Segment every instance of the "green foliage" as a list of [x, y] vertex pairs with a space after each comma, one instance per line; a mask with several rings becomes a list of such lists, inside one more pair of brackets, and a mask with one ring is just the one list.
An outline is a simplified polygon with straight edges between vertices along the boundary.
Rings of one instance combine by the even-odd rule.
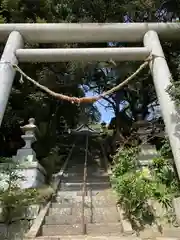
[[165, 158], [173, 158], [171, 147], [169, 141], [170, 140], [166, 137], [163, 141], [163, 144], [160, 150], [161, 157], [162, 156]]
[[3, 209], [4, 221], [8, 223], [10, 223], [15, 216], [20, 216], [26, 208], [33, 204], [38, 204], [43, 203], [48, 201], [54, 192], [52, 188], [48, 186], [45, 186], [39, 189], [29, 188], [31, 189], [21, 189], [19, 186], [18, 181], [23, 180], [24, 180], [24, 177], [22, 177], [19, 169], [19, 165], [11, 160], [12, 159], [10, 159], [5, 158], [1, 159], [1, 168], [0, 172], [2, 177], [1, 182], [2, 185], [2, 179], [4, 179], [6, 180], [3, 182], [7, 184], [5, 186], [1, 185], [0, 189], [0, 200], [1, 206]]
[[168, 188], [168, 192], [169, 192], [174, 195], [179, 194], [179, 189], [178, 185], [179, 185], [178, 179], [176, 175], [176, 173], [174, 169], [172, 160], [163, 158], [165, 157], [161, 157], [163, 156], [153, 159], [153, 164], [151, 168], [152, 168], [151, 170], [156, 180], [157, 181], [163, 184]]
[[52, 179], [52, 175], [57, 172], [58, 169], [58, 172], [61, 167], [64, 161], [64, 155], [59, 155], [60, 148], [58, 147], [56, 147], [52, 149], [51, 150], [48, 156], [42, 159], [41, 160], [41, 164], [45, 169], [47, 173], [47, 182], [50, 182]]
[[147, 198], [151, 196], [151, 189], [149, 184], [147, 184], [147, 180], [144, 178], [142, 178], [141, 173], [137, 172], [127, 172], [121, 176], [118, 177], [115, 184], [115, 190], [116, 190], [119, 197], [119, 201], [124, 207], [127, 210], [131, 213], [135, 213], [146, 204]]
[[171, 84], [168, 88], [167, 91], [171, 97], [171, 98], [176, 104], [178, 107], [180, 104], [180, 81], [178, 80], [175, 81], [171, 80]]
[[[160, 6], [160, 1], [155, 0], [147, 1], [133, 0], [129, 1], [121, 0], [122, 1], [115, 0], [107, 1], [103, 0], [87, 1], [76, 0], [78, 1], [66, 0], [62, 1], [58, 0], [41, 0], [37, 1], [23, 0], [0, 0], [0, 23], [42, 23], [80, 22], [121, 22], [123, 16], [127, 11], [135, 21], [139, 21], [135, 15], [142, 15], [146, 12], [150, 13], [151, 18], [146, 21], [155, 21], [154, 11]], [[13, 136], [21, 135], [19, 131], [17, 135], [17, 128], [30, 117], [34, 117], [37, 121], [37, 125], [46, 125], [46, 131], [36, 145], [37, 157], [42, 158], [47, 156], [51, 149], [57, 145], [57, 133], [59, 133], [59, 121], [61, 114], [65, 117], [70, 127], [75, 126], [79, 119], [79, 111], [77, 105], [68, 104], [49, 97], [25, 81], [23, 85], [18, 82], [19, 75], [17, 78], [13, 85], [13, 89], [4, 119], [1, 131], [4, 138], [10, 138], [14, 141], [21, 141]], [[125, 63], [117, 63], [117, 67], [113, 68], [111, 64], [97, 63], [99, 64], [73, 63], [41, 64], [35, 64], [21, 64], [21, 66], [26, 73], [39, 82], [47, 86], [52, 90], [74, 96], [80, 96], [84, 93], [79, 89], [78, 84], [84, 83], [95, 87], [95, 91], [100, 93], [120, 82], [137, 68], [137, 64]], [[152, 81], [147, 72], [142, 74], [135, 81], [141, 82], [145, 78], [146, 82], [140, 86], [133, 84], [127, 89], [123, 90], [121, 96], [123, 96], [121, 100], [126, 100], [131, 104], [128, 108], [135, 116], [135, 104], [139, 96], [143, 95], [143, 102], [145, 106], [151, 102], [155, 97]], [[107, 43], [79, 44], [58, 44], [48, 45], [50, 47], [106, 47]], [[90, 120], [96, 122], [100, 120], [100, 115], [95, 106], [91, 107]], [[102, 70], [101, 75], [97, 75], [93, 78], [92, 73], [96, 73], [106, 67], [111, 72], [106, 77]], [[115, 103], [108, 102], [116, 114], [118, 109]], [[47, 47], [47, 45], [41, 44], [34, 47]], [[126, 120], [124, 122], [129, 131], [130, 128]], [[121, 129], [122, 127], [122, 121], [119, 122]], [[35, 45], [25, 43], [31, 47]], [[4, 145], [8, 145], [6, 140]], [[66, 108], [69, 110], [67, 114]]]
[[174, 171], [172, 162], [166, 159], [162, 156], [153, 159], [153, 164], [148, 167], [143, 167], [141, 170], [137, 168], [137, 148], [125, 148], [117, 153], [114, 160], [115, 164], [112, 173], [111, 181], [119, 199], [119, 202], [125, 210], [128, 216], [131, 220], [135, 219], [140, 222], [148, 218], [153, 218], [153, 212], [148, 203], [150, 199], [157, 201], [162, 204], [163, 208], [169, 209], [172, 204], [172, 198], [180, 194], [178, 186], [178, 180]]
[[39, 17], [36, 18], [36, 23], [47, 23], [47, 22], [44, 18], [42, 19]]
[[113, 176], [116, 177], [121, 176], [129, 171], [136, 169], [137, 161], [138, 148], [125, 148], [125, 149], [118, 151], [114, 157], [115, 168], [113, 170]]
[[[172, 69], [172, 73], [171, 84], [168, 86], [167, 91], [169, 94], [172, 100], [175, 102], [177, 109], [178, 110], [180, 105], [180, 57], [179, 59], [180, 53], [180, 49], [178, 44], [169, 44], [170, 49], [168, 49], [167, 56], [170, 55], [169, 60], [170, 69]], [[179, 111], [176, 112], [180, 113], [179, 112]], [[179, 116], [177, 117], [179, 118]], [[179, 121], [179, 119], [177, 120]]]
[[36, 189], [25, 189], [23, 190], [19, 188], [11, 188], [11, 190], [7, 190], [0, 194], [1, 207], [3, 208], [3, 212], [4, 220], [5, 222], [9, 223], [12, 221], [13, 217], [19, 215], [19, 217], [22, 213], [22, 210], [33, 204], [37, 204], [37, 201], [38, 193]]
[[5, 19], [1, 14], [0, 17], [0, 24], [6, 23]]

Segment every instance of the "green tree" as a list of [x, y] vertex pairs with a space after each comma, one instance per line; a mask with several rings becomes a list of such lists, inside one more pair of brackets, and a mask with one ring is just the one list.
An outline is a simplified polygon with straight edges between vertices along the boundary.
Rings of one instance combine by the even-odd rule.
[[[142, 21], [159, 21], [159, 16], [156, 12], [161, 5], [161, 0], [135, 0], [127, 1], [123, 0], [119, 1], [115, 0], [108, 1], [104, 0], [87, 1], [81, 0], [74, 1], [70, 0], [42, 0], [38, 1], [22, 0], [0, 0], [0, 23], [49, 23], [53, 22], [57, 23], [64, 22], [122, 22], [125, 15], [131, 17], [133, 22]], [[14, 144], [16, 150], [18, 144], [21, 145], [19, 126], [31, 116], [35, 117], [43, 133], [43, 135], [38, 142], [38, 155], [43, 156], [45, 148], [48, 154], [49, 150], [56, 142], [56, 136], [58, 132], [59, 120], [63, 115], [70, 127], [75, 126], [79, 118], [79, 107], [53, 98], [40, 91], [26, 81], [22, 84], [19, 83], [19, 76], [17, 76], [13, 86], [12, 92], [1, 130], [2, 146], [4, 141], [4, 152], [7, 152], [7, 146]], [[56, 64], [21, 64], [21, 68], [29, 75], [40, 83], [58, 92], [79, 97], [84, 95], [84, 91], [79, 86], [79, 84], [89, 85], [91, 89], [99, 93], [111, 87], [120, 82], [136, 69], [139, 63], [116, 63], [116, 67], [109, 66], [104, 66], [104, 63], [93, 64], [81, 63], [58, 63]], [[115, 96], [106, 99], [115, 112], [115, 116], [121, 116], [119, 125], [122, 125], [123, 119], [127, 118], [127, 111], [132, 114], [127, 130], [131, 128], [131, 123], [136, 118], [137, 112], [136, 105], [140, 102], [144, 108], [142, 109], [144, 116], [147, 114], [147, 105], [156, 99], [154, 88], [150, 75], [148, 71], [144, 71], [135, 79], [133, 84], [119, 92]], [[164, 43], [164, 49], [175, 79], [179, 76], [178, 67], [179, 63], [178, 59], [179, 55], [178, 44], [176, 46], [168, 43]], [[106, 47], [109, 43], [77, 44], [68, 44], [53, 44], [47, 46], [56, 47]], [[90, 119], [98, 120], [99, 114], [93, 105], [91, 108]], [[167, 6], [173, 14], [178, 14], [179, 10], [179, 4], [175, 5], [173, 4]], [[120, 112], [118, 106], [121, 101], [127, 101], [129, 105], [125, 111]], [[110, 74], [106, 75], [102, 70], [104, 68], [109, 69]], [[37, 44], [36, 47], [48, 47], [44, 44]], [[119, 126], [120, 130], [125, 127], [127, 121], [124, 121], [123, 126]], [[28, 42], [26, 46], [33, 47]], [[119, 47], [123, 43], [116, 43]], [[113, 71], [115, 71], [116, 75], [112, 75]], [[123, 46], [128, 46], [128, 44], [123, 44]], [[6, 143], [11, 140], [11, 144]], [[44, 144], [48, 147], [44, 148]], [[66, 111], [67, 107], [69, 111]]]

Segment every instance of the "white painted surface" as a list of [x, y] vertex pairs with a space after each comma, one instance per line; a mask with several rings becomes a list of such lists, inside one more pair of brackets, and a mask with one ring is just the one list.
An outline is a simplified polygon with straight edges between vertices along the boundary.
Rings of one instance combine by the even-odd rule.
[[[45, 184], [45, 179], [46, 173], [44, 169], [39, 163], [34, 161], [35, 162], [24, 162], [24, 164], [19, 164], [17, 170], [16, 169], [17, 175], [17, 176], [21, 177], [22, 175], [23, 179], [22, 179], [17, 180], [17, 182], [18, 186], [24, 189], [27, 188], [32, 188], [30, 187], [36, 188], [40, 187]], [[0, 179], [1, 181], [0, 188], [6, 189], [8, 186], [7, 182], [8, 178], [8, 177], [9, 176], [4, 173], [2, 173], [3, 166], [7, 165], [5, 164], [0, 164]]]
[[20, 172], [20, 176], [21, 174], [24, 178], [24, 180], [23, 181], [19, 181], [19, 183], [20, 187], [24, 189], [25, 188], [32, 188], [30, 187], [36, 188], [41, 187], [45, 182], [45, 178], [44, 174], [39, 170], [41, 169], [39, 169], [35, 167], [36, 168], [22, 169]]
[[0, 41], [4, 43], [9, 34], [13, 31], [19, 31], [23, 36], [25, 41], [32, 42], [41, 43], [80, 42], [109, 42], [113, 41], [122, 42], [141, 42], [145, 33], [150, 30], [157, 31], [161, 39], [180, 39], [180, 23], [69, 23], [35, 24], [19, 24], [0, 24]]
[[155, 57], [153, 61], [150, 63], [150, 67], [157, 95], [160, 105], [162, 114], [166, 128], [167, 133], [169, 137], [170, 142], [174, 158], [178, 173], [180, 179], [180, 137], [179, 135], [180, 123], [179, 121], [180, 117], [176, 109], [174, 104], [166, 90], [169, 86], [171, 84], [170, 79], [171, 81], [171, 74], [164, 55], [159, 38], [157, 33], [153, 31], [150, 31], [145, 34], [144, 39], [144, 43], [145, 47], [148, 47], [149, 49]]
[[4, 63], [5, 62], [11, 62], [12, 64], [16, 64], [19, 62], [18, 61], [15, 55], [15, 51], [18, 49], [23, 47], [23, 41], [21, 36], [19, 32], [12, 32], [9, 36], [8, 40], [4, 49], [4, 51], [1, 58], [0, 65], [0, 126], [2, 121], [6, 107], [11, 89], [15, 74], [15, 72], [11, 65]]
[[16, 55], [19, 61], [22, 62], [55, 62], [76, 61], [107, 61], [111, 59], [115, 61], [137, 61], [144, 60], [148, 57], [150, 53], [147, 48], [142, 47], [138, 47], [136, 48], [77, 48], [61, 49], [55, 48], [57, 49], [20, 49], [16, 51]]

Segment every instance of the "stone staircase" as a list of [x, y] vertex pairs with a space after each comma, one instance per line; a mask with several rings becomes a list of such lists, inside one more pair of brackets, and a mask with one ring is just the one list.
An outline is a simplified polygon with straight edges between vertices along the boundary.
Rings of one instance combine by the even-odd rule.
[[[82, 195], [83, 173], [84, 166], [83, 163], [74, 163], [70, 162], [68, 167], [62, 178], [56, 197], [52, 203], [47, 216], [45, 218], [44, 224], [42, 227], [42, 236], [37, 239], [39, 239], [84, 239], [83, 233], [82, 214]], [[87, 179], [87, 185], [84, 206], [84, 216], [86, 232], [86, 237], [89, 236], [93, 237], [100, 236], [115, 237], [122, 236], [122, 228], [120, 220], [120, 216], [117, 209], [115, 196], [113, 196], [108, 176], [104, 169], [99, 169], [96, 164], [88, 166]], [[71, 235], [71, 238], [67, 237]]]
[[84, 209], [84, 214], [85, 230], [86, 234], [84, 234], [84, 226], [82, 223], [82, 195], [83, 173], [84, 166], [82, 162], [70, 161], [66, 170], [61, 178], [61, 183], [55, 198], [51, 205], [41, 230], [41, 236], [36, 238], [40, 240], [95, 240], [140, 240], [144, 239], [159, 240], [180, 240], [180, 229], [164, 229], [163, 234], [159, 232], [151, 226], [146, 228], [140, 232], [139, 237], [134, 233], [127, 234], [123, 232], [123, 221], [121, 216], [118, 211], [116, 204], [116, 199], [110, 186], [109, 177], [105, 170], [94, 164], [88, 166], [86, 196], [85, 194]]

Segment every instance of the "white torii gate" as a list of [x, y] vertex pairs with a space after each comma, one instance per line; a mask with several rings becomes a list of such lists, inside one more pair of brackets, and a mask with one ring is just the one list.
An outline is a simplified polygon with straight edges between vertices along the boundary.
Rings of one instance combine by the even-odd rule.
[[[150, 62], [150, 67], [157, 95], [161, 108], [162, 113], [175, 161], [179, 177], [180, 179], [180, 139], [176, 133], [179, 128], [178, 115], [174, 104], [166, 90], [170, 84], [171, 76], [160, 42], [159, 38], [163, 40], [180, 40], [180, 23], [103, 23], [67, 24], [62, 24], [0, 24], [0, 42], [6, 42], [5, 48], [0, 61], [0, 125], [2, 121], [14, 78], [15, 72], [11, 65], [6, 63], [18, 64], [18, 62], [50, 62], [75, 61], [107, 61], [111, 59], [119, 61], [131, 61], [144, 60], [148, 57], [150, 53], [155, 56], [154, 60]], [[25, 41], [34, 43], [89, 42], [143, 42], [145, 47], [131, 48], [99, 48], [55, 49], [23, 49]]]

